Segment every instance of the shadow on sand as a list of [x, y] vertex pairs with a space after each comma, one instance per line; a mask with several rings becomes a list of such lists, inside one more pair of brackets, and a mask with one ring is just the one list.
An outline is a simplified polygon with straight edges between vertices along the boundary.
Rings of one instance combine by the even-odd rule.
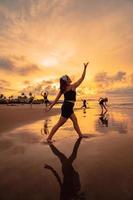
[[52, 172], [56, 179], [60, 187], [60, 200], [72, 200], [80, 199], [84, 200], [86, 199], [84, 193], [79, 190], [81, 190], [81, 186], [80, 179], [78, 172], [76, 171], [72, 165], [77, 156], [77, 152], [80, 145], [82, 139], [80, 137], [76, 142], [73, 149], [72, 153], [68, 159], [62, 152], [60, 152], [53, 144], [49, 144], [49, 146], [54, 155], [58, 157], [60, 161], [62, 166], [63, 180], [62, 182], [61, 179], [58, 174], [56, 170], [51, 166], [47, 164], [45, 164], [44, 168], [49, 170]]

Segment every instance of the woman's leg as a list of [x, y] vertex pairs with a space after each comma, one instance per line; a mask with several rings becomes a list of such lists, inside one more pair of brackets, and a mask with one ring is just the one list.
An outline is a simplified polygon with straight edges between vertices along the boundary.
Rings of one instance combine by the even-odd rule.
[[73, 113], [70, 117], [71, 121], [72, 120], [74, 128], [79, 136], [80, 137], [82, 137], [82, 134], [79, 126], [78, 123], [76, 115]]
[[105, 108], [105, 114], [107, 111], [107, 109], [104, 103], [103, 105], [104, 110]]
[[45, 102], [46, 109], [48, 105], [47, 99]]
[[100, 104], [101, 108], [101, 110], [102, 110], [100, 115], [103, 115], [103, 104]]
[[53, 136], [56, 132], [67, 120], [68, 119], [61, 116], [58, 122], [57, 123], [52, 129], [47, 139], [47, 141], [51, 141], [51, 140]]

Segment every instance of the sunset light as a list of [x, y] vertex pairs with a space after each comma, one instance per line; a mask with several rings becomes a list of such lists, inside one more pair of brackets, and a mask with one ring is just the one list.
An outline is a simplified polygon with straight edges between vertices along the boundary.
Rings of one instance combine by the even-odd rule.
[[[32, 92], [34, 92], [36, 86], [40, 91], [45, 88], [49, 88], [49, 92], [53, 95], [53, 90], [52, 85], [56, 83], [63, 74], [67, 74], [73, 77], [75, 81], [80, 75], [83, 68], [83, 63], [89, 60], [90, 62], [86, 78], [87, 88], [84, 83], [79, 87], [81, 87], [80, 91], [84, 91], [84, 95], [94, 95], [100, 93], [109, 94], [111, 90], [112, 94], [121, 93], [122, 88], [125, 87], [125, 93], [130, 95], [131, 88], [133, 88], [133, 82], [132, 53], [132, 38], [131, 36], [133, 31], [132, 20], [132, 4], [131, 0], [119, 2], [113, 0], [109, 2], [102, 0], [106, 3], [100, 3], [100, 1], [69, 1], [64, 0], [60, 1], [56, 1], [50, 0], [49, 2], [40, 0], [38, 1], [15, 1], [17, 0], [11, 1], [7, 0], [0, 3], [1, 18], [0, 43], [1, 49], [0, 62], [1, 92], [6, 94], [11, 95], [13, 91], [20, 92], [32, 85]], [[51, 78], [53, 75], [55, 78]]]
[[44, 65], [46, 67], [52, 67], [60, 63], [58, 61], [55, 57], [50, 56], [52, 57], [49, 57], [45, 59], [42, 61], [42, 65]]
[[133, 82], [133, 0], [0, 0], [0, 200], [133, 200]]

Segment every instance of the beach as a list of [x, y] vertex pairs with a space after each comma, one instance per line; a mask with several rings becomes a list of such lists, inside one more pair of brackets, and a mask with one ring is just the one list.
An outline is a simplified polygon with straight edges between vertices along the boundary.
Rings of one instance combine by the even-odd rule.
[[[72, 126], [72, 123], [69, 119], [64, 126], [60, 128], [54, 138], [55, 142], [51, 145], [46, 144], [46, 140], [48, 133], [58, 119], [60, 111], [59, 109], [60, 105], [48, 113], [44, 113], [42, 105], [33, 105], [32, 109], [26, 106], [1, 108], [0, 113], [0, 121], [2, 125], [0, 143], [0, 200], [42, 200], [75, 199], [98, 200], [133, 200], [133, 191], [132, 187], [133, 183], [133, 161], [132, 157], [133, 151], [133, 118], [132, 113], [133, 107], [126, 104], [125, 108], [118, 103], [109, 107], [109, 111], [103, 119], [99, 114], [99, 108], [95, 102], [89, 102], [89, 108], [84, 111], [78, 106], [76, 107], [75, 112], [79, 120], [80, 127], [84, 134], [88, 135], [88, 138], [79, 140]], [[6, 124], [9, 128], [7, 129]]]
[[59, 0], [0, 0], [0, 200], [133, 200], [133, 87], [133, 0]]
[[20, 105], [6, 106], [8, 105], [2, 106], [1, 104], [0, 109], [0, 121], [1, 125], [0, 128], [0, 132], [4, 132], [12, 129], [19, 126], [41, 119], [44, 119], [47, 115], [47, 117], [53, 115], [59, 114], [59, 110], [58, 108], [54, 109], [50, 112], [45, 113], [45, 106], [43, 105], [33, 105], [32, 109], [30, 105]]

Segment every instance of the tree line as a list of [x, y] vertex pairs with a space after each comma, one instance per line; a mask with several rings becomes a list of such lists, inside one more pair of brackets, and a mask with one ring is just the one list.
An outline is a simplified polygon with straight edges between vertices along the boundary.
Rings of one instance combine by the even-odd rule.
[[36, 98], [35, 100], [35, 95], [34, 95], [30, 92], [27, 96], [26, 94], [22, 92], [19, 96], [16, 97], [12, 95], [8, 97], [3, 94], [0, 94], [0, 104], [8, 104], [6, 105], [11, 104], [32, 104], [30, 103], [35, 104], [39, 104], [43, 103], [44, 100], [42, 99], [38, 99]]

